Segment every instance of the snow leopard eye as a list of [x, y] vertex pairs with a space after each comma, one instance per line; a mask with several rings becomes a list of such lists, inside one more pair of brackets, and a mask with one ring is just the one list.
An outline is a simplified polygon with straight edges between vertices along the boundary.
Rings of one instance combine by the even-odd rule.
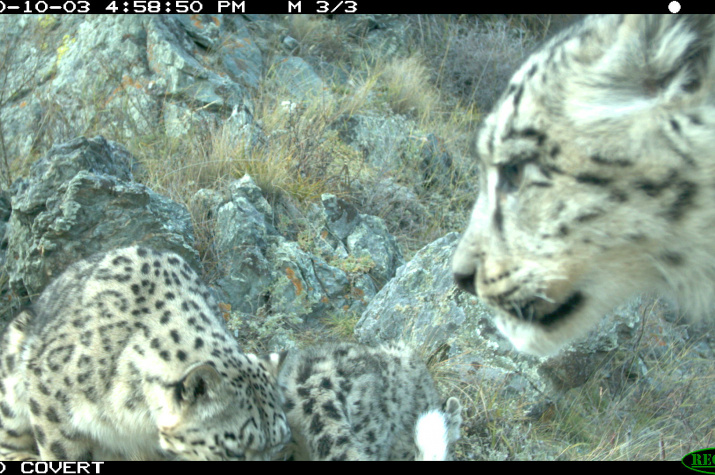
[[499, 182], [498, 186], [503, 192], [508, 193], [514, 192], [518, 190], [522, 184], [524, 172], [524, 163], [517, 163], [505, 164], [499, 168]]

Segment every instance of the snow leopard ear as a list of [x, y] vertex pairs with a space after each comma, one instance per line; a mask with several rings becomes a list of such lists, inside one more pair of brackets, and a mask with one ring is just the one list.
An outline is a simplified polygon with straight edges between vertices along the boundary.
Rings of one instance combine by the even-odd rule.
[[189, 369], [176, 389], [178, 390], [177, 399], [182, 403], [186, 403], [191, 404], [200, 398], [208, 396], [221, 384], [221, 377], [217, 370], [212, 366], [207, 364], [200, 364]]
[[21, 352], [23, 343], [25, 340], [25, 333], [30, 322], [34, 318], [34, 314], [30, 308], [26, 308], [17, 314], [8, 326], [3, 338], [5, 342], [4, 344], [5, 348], [4, 348], [9, 354]]
[[450, 397], [444, 402], [443, 407], [443, 411], [447, 414], [451, 416], [460, 416], [462, 408], [460, 401], [455, 397]]
[[268, 370], [276, 379], [287, 357], [288, 351], [282, 351], [280, 352], [276, 352], [263, 355], [259, 357], [266, 367], [267, 371]]
[[645, 92], [654, 95], [659, 95], [667, 100], [674, 98], [683, 93], [692, 93], [705, 86], [715, 67], [711, 60], [711, 51], [714, 46], [715, 23], [710, 15], [627, 15], [624, 23], [622, 39], [627, 42], [630, 38], [639, 42], [637, 50], [626, 47], [624, 61], [631, 61], [631, 66], [642, 69], [632, 76], [641, 80], [641, 86]]
[[24, 332], [26, 329], [30, 321], [34, 318], [35, 314], [30, 308], [25, 308], [16, 315], [11, 324], [19, 331]]
[[448, 432], [448, 438], [449, 442], [454, 442], [460, 438], [460, 429], [462, 422], [462, 417], [461, 413], [462, 409], [462, 405], [458, 399], [454, 397], [449, 397], [443, 404], [443, 412], [445, 413]]
[[[715, 21], [711, 15], [626, 15], [621, 21], [617, 15], [608, 18], [588, 17], [584, 20], [585, 31], [567, 40], [561, 48], [565, 58], [562, 63], [568, 67], [569, 75], [560, 87], [564, 90], [562, 98], [567, 115], [585, 124], [595, 121], [625, 118], [682, 101], [701, 92], [710, 92], [715, 72], [711, 51], [715, 46]], [[585, 32], [590, 34], [588, 42]]]

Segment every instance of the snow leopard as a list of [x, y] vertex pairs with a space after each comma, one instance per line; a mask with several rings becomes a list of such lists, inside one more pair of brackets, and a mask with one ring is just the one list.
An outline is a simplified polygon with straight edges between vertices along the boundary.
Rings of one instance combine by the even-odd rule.
[[453, 445], [459, 438], [461, 419], [461, 403], [453, 396], [442, 403], [428, 369], [415, 352], [402, 343], [390, 343], [375, 347], [349, 343], [319, 345], [302, 350], [289, 351], [280, 372], [278, 381], [284, 393], [285, 403], [284, 407], [293, 436], [284, 456], [296, 460], [446, 460], [450, 458]]
[[494, 323], [519, 351], [544, 356], [552, 354], [586, 334], [605, 313], [635, 294], [647, 291], [670, 295], [691, 315], [711, 315], [715, 285], [715, 92], [715, 18], [711, 15], [603, 15], [588, 17], [549, 40], [520, 67], [476, 135], [479, 175], [476, 203], [453, 258], [452, 267], [457, 286], [476, 295], [494, 309]]
[[235, 460], [272, 458], [291, 438], [276, 380], [281, 360], [242, 353], [227, 328], [212, 294], [193, 269], [179, 255], [136, 246], [95, 255], [72, 265], [47, 287], [30, 308], [20, 313], [6, 328], [0, 341], [0, 458], [15, 460]]

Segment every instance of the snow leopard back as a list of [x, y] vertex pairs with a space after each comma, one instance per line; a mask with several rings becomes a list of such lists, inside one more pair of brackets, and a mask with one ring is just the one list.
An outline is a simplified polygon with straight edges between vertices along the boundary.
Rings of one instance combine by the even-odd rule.
[[282, 397], [275, 383], [279, 361], [241, 353], [235, 340], [230, 336], [208, 288], [179, 255], [136, 246], [95, 255], [71, 266], [44, 290], [31, 309], [20, 314], [3, 335], [3, 363], [0, 369], [1, 407], [0, 454], [11, 459], [81, 460], [110, 458], [133, 459], [177, 459], [210, 460], [269, 458], [286, 443], [289, 433], [282, 407]]
[[[322, 345], [289, 353], [279, 377], [285, 396], [285, 409], [293, 435], [289, 455], [296, 459], [319, 460], [413, 460], [420, 457], [447, 459], [454, 442], [458, 439], [461, 420], [461, 406], [457, 398], [449, 398], [443, 405], [425, 365], [413, 351], [401, 344], [387, 344], [375, 347], [346, 343]], [[420, 428], [434, 428], [436, 424], [444, 435], [441, 439], [431, 439], [415, 432]], [[422, 441], [430, 441], [431, 447], [420, 447]], [[422, 424], [417, 423], [426, 415]]]

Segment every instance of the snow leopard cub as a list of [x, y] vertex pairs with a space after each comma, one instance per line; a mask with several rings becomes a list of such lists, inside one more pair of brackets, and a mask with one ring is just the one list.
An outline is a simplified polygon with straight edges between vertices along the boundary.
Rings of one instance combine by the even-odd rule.
[[285, 411], [294, 437], [285, 455], [300, 460], [444, 460], [450, 458], [450, 448], [459, 437], [461, 421], [461, 404], [453, 396], [442, 404], [426, 366], [414, 353], [402, 344], [386, 344], [375, 348], [355, 344], [341, 343], [321, 345], [303, 350], [290, 351], [278, 377], [285, 396]]
[[47, 287], [31, 308], [19, 314], [7, 327], [1, 339], [0, 384], [0, 458], [19, 460], [100, 460], [108, 458], [133, 459], [228, 460], [271, 458], [291, 438], [276, 383], [279, 361], [241, 353], [235, 340], [228, 332], [211, 293], [185, 261], [176, 254], [132, 246], [92, 256], [71, 266]]

